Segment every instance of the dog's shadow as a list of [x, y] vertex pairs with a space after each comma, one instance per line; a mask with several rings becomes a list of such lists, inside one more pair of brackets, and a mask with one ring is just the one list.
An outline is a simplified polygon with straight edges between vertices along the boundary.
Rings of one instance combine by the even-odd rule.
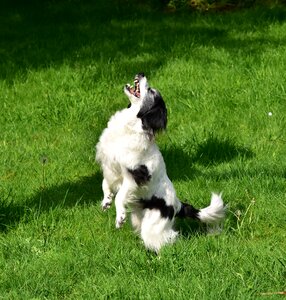
[[242, 159], [250, 159], [255, 156], [254, 152], [249, 148], [245, 146], [238, 145], [238, 143], [228, 138], [221, 139], [212, 135], [211, 135], [200, 143], [194, 146], [192, 142], [186, 142], [181, 146], [164, 147], [161, 151], [165, 161], [168, 175], [171, 180], [191, 180], [196, 177], [201, 175], [201, 173], [196, 166], [197, 165], [208, 167], [216, 166], [220, 164], [232, 161], [239, 157]]
[[243, 159], [249, 159], [254, 157], [254, 153], [249, 147], [240, 145], [235, 141], [227, 137], [225, 137], [222, 139], [213, 135], [211, 135], [197, 146], [196, 152], [193, 158], [193, 161], [205, 166], [212, 165], [217, 165], [222, 163], [229, 162], [239, 157]]
[[188, 239], [195, 235], [206, 235], [207, 233], [207, 229], [205, 224], [203, 224], [196, 220], [176, 218], [175, 223], [175, 230], [177, 230], [180, 234], [183, 237]]

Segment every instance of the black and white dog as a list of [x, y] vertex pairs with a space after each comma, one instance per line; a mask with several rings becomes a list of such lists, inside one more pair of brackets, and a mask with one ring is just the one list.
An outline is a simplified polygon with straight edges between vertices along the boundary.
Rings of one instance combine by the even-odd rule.
[[212, 194], [210, 206], [199, 210], [188, 204], [182, 202], [178, 199], [173, 185], [167, 175], [164, 160], [155, 142], [156, 133], [166, 128], [167, 120], [167, 110], [162, 97], [157, 90], [149, 87], [143, 72], [135, 76], [134, 87], [126, 84], [124, 91], [131, 103], [128, 108], [118, 111], [112, 116], [102, 134], [96, 148], [96, 158], [102, 168], [104, 178], [102, 185], [104, 196], [101, 204], [104, 211], [110, 207], [114, 196], [115, 197], [116, 215], [116, 227], [120, 228], [126, 220], [126, 212], [127, 206], [131, 212], [131, 219], [133, 227], [140, 235], [147, 249], [158, 252], [163, 245], [174, 242], [178, 233], [173, 228], [175, 217], [183, 218], [188, 217], [193, 218], [210, 225], [214, 228], [224, 219], [225, 209], [221, 195]]

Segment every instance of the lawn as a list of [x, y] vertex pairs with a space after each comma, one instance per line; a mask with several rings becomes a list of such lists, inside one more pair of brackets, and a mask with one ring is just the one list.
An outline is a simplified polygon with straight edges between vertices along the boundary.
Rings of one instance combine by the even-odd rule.
[[[135, 6], [126, 1], [97, 0], [29, 1], [3, 0], [0, 5], [0, 163], [0, 299], [282, 299], [275, 293], [286, 291], [286, 71], [286, 7], [268, 7], [224, 13], [174, 13], [153, 9], [139, 1]], [[123, 93], [123, 87], [139, 71], [144, 71], [151, 85], [160, 90], [168, 109], [168, 127], [166, 132], [159, 135], [156, 140], [166, 161], [168, 173], [181, 199], [199, 207], [208, 205], [211, 192], [222, 192], [228, 211], [222, 234], [215, 236], [207, 235], [204, 227], [194, 222], [178, 222], [176, 226], [182, 234], [175, 245], [164, 247], [158, 256], [146, 251], [128, 222], [119, 230], [115, 229], [115, 207], [104, 213], [100, 208], [102, 175], [95, 161], [95, 145], [110, 116], [116, 111], [127, 106], [127, 99]]]

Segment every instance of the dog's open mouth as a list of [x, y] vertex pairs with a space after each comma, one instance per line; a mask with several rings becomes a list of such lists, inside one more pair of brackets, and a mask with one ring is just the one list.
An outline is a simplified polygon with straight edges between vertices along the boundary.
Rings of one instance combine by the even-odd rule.
[[126, 87], [131, 94], [138, 98], [140, 98], [140, 91], [139, 82], [139, 78], [137, 75], [134, 80], [134, 87], [133, 85], [129, 85], [129, 83]]

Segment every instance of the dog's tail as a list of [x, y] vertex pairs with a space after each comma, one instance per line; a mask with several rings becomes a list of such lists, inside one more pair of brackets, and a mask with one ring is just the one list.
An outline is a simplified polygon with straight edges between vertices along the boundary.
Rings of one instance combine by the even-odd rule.
[[222, 199], [221, 194], [217, 194], [213, 193], [211, 199], [210, 205], [202, 209], [197, 209], [193, 207], [193, 206], [189, 204], [184, 203], [183, 202], [180, 210], [176, 215], [180, 218], [186, 218], [188, 217], [193, 219], [197, 219], [200, 221], [209, 225], [214, 225], [216, 226], [222, 222], [225, 216], [226, 207], [225, 207]]

